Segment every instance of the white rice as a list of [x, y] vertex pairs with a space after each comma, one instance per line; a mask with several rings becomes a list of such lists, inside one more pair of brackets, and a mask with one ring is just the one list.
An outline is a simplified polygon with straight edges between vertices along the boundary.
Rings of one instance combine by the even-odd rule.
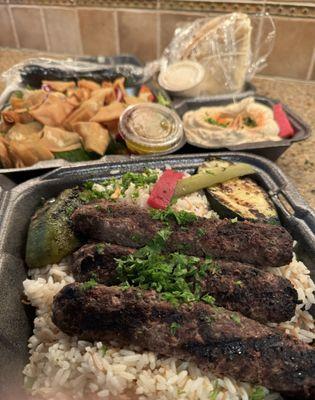
[[[29, 270], [29, 279], [24, 281], [25, 294], [36, 310], [33, 336], [29, 338], [30, 359], [24, 370], [26, 388], [31, 395], [45, 399], [61, 400], [80, 399], [115, 399], [124, 400], [128, 399], [191, 400], [249, 400], [254, 388], [249, 384], [236, 381], [230, 377], [218, 378], [210, 372], [206, 373], [202, 371], [193, 363], [159, 356], [151, 352], [142, 351], [134, 346], [120, 347], [115, 343], [106, 344], [107, 348], [105, 353], [103, 343], [99, 342], [92, 343], [81, 341], [74, 337], [70, 337], [58, 330], [51, 320], [51, 308], [53, 297], [65, 285], [74, 281], [66, 260], [58, 265], [52, 265], [45, 268]], [[279, 324], [271, 324], [306, 342], [315, 340], [315, 330], [314, 321], [308, 310], [315, 301], [314, 294], [315, 286], [305, 265], [294, 259], [287, 267], [269, 269], [274, 273], [288, 278], [297, 290], [302, 304], [297, 307], [296, 314], [291, 321]], [[179, 200], [173, 207], [178, 210], [185, 209], [204, 217], [217, 216], [214, 212], [209, 210], [206, 198], [202, 193], [195, 193]], [[140, 195], [137, 199], [132, 198], [133, 186], [126, 191], [126, 199], [144, 206], [148, 197], [149, 187], [140, 189]], [[265, 389], [265, 400], [282, 399], [279, 395]]]

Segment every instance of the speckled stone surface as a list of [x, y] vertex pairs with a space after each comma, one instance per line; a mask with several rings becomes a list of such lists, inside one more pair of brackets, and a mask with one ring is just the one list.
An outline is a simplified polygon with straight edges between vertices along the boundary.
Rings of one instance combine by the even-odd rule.
[[[308, 82], [258, 76], [254, 78], [253, 82], [257, 88], [257, 92], [262, 95], [277, 99], [286, 104], [302, 118], [311, 127], [312, 133], [308, 140], [294, 144], [278, 159], [277, 163], [298, 188], [300, 192], [312, 207], [315, 208], [315, 82]], [[30, 57], [45, 57], [52, 56], [55, 58], [62, 58], [62, 56], [36, 52], [35, 51], [4, 49], [0, 49], [0, 74], [15, 64], [21, 62]], [[0, 81], [0, 93], [5, 85]]]

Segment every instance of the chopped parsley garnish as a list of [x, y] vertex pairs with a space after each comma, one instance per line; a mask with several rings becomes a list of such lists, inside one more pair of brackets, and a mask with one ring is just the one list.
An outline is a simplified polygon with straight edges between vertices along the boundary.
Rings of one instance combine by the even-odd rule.
[[101, 348], [100, 349], [101, 355], [104, 357], [105, 356], [108, 349], [108, 346], [107, 346], [103, 344]]
[[197, 216], [193, 213], [185, 211], [175, 211], [169, 207], [168, 207], [164, 210], [151, 209], [150, 212], [152, 219], [159, 220], [166, 222], [173, 220], [179, 225], [186, 225], [191, 223], [197, 220]]
[[239, 315], [236, 313], [232, 313], [230, 316], [231, 320], [233, 320], [236, 324], [240, 325], [241, 323]]
[[209, 396], [209, 400], [216, 400], [219, 393], [219, 390], [217, 380], [214, 385], [214, 387], [213, 391], [210, 392]]
[[105, 244], [103, 243], [99, 243], [95, 245], [96, 252], [97, 254], [102, 255], [104, 254], [105, 246]]
[[162, 254], [161, 252], [165, 245], [165, 241], [169, 238], [171, 231], [168, 226], [158, 232], [154, 238], [149, 244], [141, 248], [134, 253], [117, 260], [117, 269], [118, 279], [125, 285], [136, 286], [143, 290], [152, 289], [161, 294], [161, 298], [174, 304], [187, 303], [195, 301], [200, 301], [213, 302], [212, 297], [206, 295], [204, 299], [201, 297], [199, 281], [203, 278], [207, 271], [210, 270], [213, 263], [211, 259], [206, 259], [204, 263], [201, 262], [200, 258], [179, 253]]
[[124, 194], [131, 184], [132, 182], [136, 188], [139, 188], [144, 187], [150, 184], [154, 184], [158, 180], [158, 176], [157, 172], [147, 169], [142, 173], [138, 173], [128, 172], [123, 175], [121, 179], [121, 184], [122, 194]]
[[141, 173], [126, 172], [121, 178], [114, 178], [108, 179], [100, 183], [96, 183], [91, 181], [85, 182], [84, 186], [84, 190], [80, 194], [80, 198], [82, 201], [87, 203], [97, 199], [115, 200], [117, 197], [124, 196], [129, 187], [133, 184], [134, 190], [132, 193], [132, 198], [134, 199], [140, 197], [139, 189], [155, 183], [158, 179], [158, 175], [156, 171], [147, 169]]
[[245, 117], [243, 120], [244, 125], [248, 127], [257, 127], [257, 124], [255, 120], [248, 116], [249, 117]]
[[238, 222], [238, 218], [236, 217], [232, 219], [229, 221], [232, 223], [237, 223]]
[[203, 295], [205, 296], [202, 296], [201, 300], [210, 305], [213, 305], [215, 302], [215, 298], [213, 296], [207, 295]]
[[214, 320], [214, 318], [210, 316], [206, 316], [201, 319], [209, 325], [211, 325]]
[[87, 281], [82, 284], [81, 283], [81, 288], [84, 292], [85, 291], [89, 290], [93, 288], [98, 284], [96, 280], [93, 278], [88, 281]]
[[172, 322], [170, 326], [171, 332], [171, 334], [174, 336], [179, 328], [180, 328], [181, 325], [179, 323], [175, 322], [173, 322], [173, 324]]
[[250, 400], [264, 400], [266, 396], [266, 392], [264, 388], [262, 386], [258, 386], [254, 388], [250, 396]]
[[242, 287], [244, 285], [242, 281], [240, 280], [236, 280], [238, 281], [234, 281], [234, 283], [237, 287], [238, 286]]
[[227, 127], [228, 125], [228, 123], [221, 123], [210, 117], [209, 117], [205, 119], [205, 121], [212, 125], [223, 127]]
[[74, 207], [72, 206], [67, 206], [65, 210], [66, 211], [66, 215], [69, 216], [71, 216], [74, 211]]
[[200, 238], [205, 236], [206, 234], [206, 233], [205, 229], [201, 228], [198, 228], [197, 231], [198, 238], [199, 236]]

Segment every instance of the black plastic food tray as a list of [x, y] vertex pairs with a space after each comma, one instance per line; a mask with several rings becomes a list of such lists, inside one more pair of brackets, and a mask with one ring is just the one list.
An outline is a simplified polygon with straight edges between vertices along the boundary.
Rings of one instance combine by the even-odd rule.
[[[310, 135], [310, 127], [288, 107], [283, 104], [283, 108], [286, 113], [289, 120], [294, 128], [295, 134], [292, 138], [274, 142], [275, 141], [268, 141], [256, 143], [248, 143], [232, 146], [216, 148], [207, 148], [201, 145], [199, 146], [186, 144], [182, 152], [211, 151], [223, 151], [227, 150], [232, 151], [244, 151], [263, 156], [274, 161], [274, 160], [278, 159], [283, 152], [288, 149], [293, 142], [301, 141], [307, 139]], [[209, 99], [199, 98], [183, 100], [174, 104], [175, 109], [181, 117], [188, 111], [198, 109], [204, 106], [218, 106], [230, 104], [233, 100], [230, 95], [216, 99]], [[280, 101], [265, 97], [256, 95], [253, 96], [256, 101], [271, 108], [275, 104]], [[242, 94], [234, 95], [234, 100], [239, 101], [248, 96]]]
[[[118, 75], [115, 66], [133, 65], [137, 67], [141, 67], [143, 63], [136, 57], [129, 54], [121, 54], [123, 55], [100, 57], [79, 57], [84, 61], [88, 61], [97, 64], [103, 62], [114, 69], [102, 69], [101, 66], [99, 70], [90, 72], [80, 72], [67, 70], [66, 72], [61, 69], [58, 63], [50, 68], [46, 68], [39, 66], [34, 63], [26, 65], [21, 71], [22, 81], [21, 85], [8, 86], [5, 91], [0, 100], [0, 110], [4, 107], [11, 95], [15, 90], [22, 89], [29, 85], [33, 87], [40, 87], [42, 79], [63, 80], [81, 79], [83, 78], [98, 81], [109, 79], [113, 80], [118, 76], [122, 76], [122, 72], [126, 73], [127, 78], [130, 71], [121, 69]], [[52, 169], [68, 165], [77, 164], [61, 159], [47, 160], [41, 161], [29, 167], [13, 168], [0, 168], [0, 173], [7, 174], [16, 182], [24, 181], [46, 172]], [[145, 83], [151, 90], [155, 97], [160, 94], [171, 103], [169, 96], [164, 89], [160, 87], [154, 78]], [[129, 82], [128, 90], [130, 94], [135, 95], [139, 89], [141, 85], [133, 75]], [[177, 148], [182, 147], [185, 143], [184, 138]], [[108, 156], [106, 155], [98, 160], [105, 160]]]
[[[77, 185], [86, 180], [97, 180], [120, 175], [128, 171], [141, 171], [145, 168], [163, 168], [168, 165], [175, 169], [193, 173], [200, 164], [211, 157], [216, 156], [228, 160], [245, 162], [254, 166], [257, 171], [256, 178], [260, 185], [268, 192], [278, 211], [282, 223], [291, 233], [298, 244], [296, 250], [299, 257], [311, 269], [312, 277], [315, 278], [315, 269], [311, 262], [315, 260], [315, 215], [298, 193], [294, 187], [274, 164], [267, 160], [260, 157], [243, 153], [224, 152], [193, 155], [164, 156], [159, 159], [150, 157], [139, 157], [132, 160], [123, 158], [119, 161], [99, 162], [77, 166], [62, 167], [42, 176], [24, 183], [10, 190], [0, 190], [0, 287], [0, 399], [10, 399], [10, 392], [8, 388], [22, 388], [22, 370], [28, 359], [27, 341], [32, 329], [32, 319], [28, 319], [24, 308], [21, 302], [22, 288], [22, 282], [26, 277], [24, 262], [24, 256], [26, 235], [30, 219], [36, 209], [41, 203], [43, 198], [49, 198], [55, 196], [65, 188]], [[20, 399], [23, 397], [15, 397], [14, 400]]]
[[34, 61], [33, 63], [28, 63], [20, 69], [20, 73], [23, 85], [29, 85], [32, 87], [37, 88], [41, 87], [42, 80], [60, 80], [65, 81], [83, 79], [91, 79], [97, 82], [101, 82], [103, 80], [113, 80], [121, 76], [126, 76], [126, 85], [131, 86], [141, 82], [143, 78], [143, 74], [141, 69], [134, 68], [133, 70], [129, 68], [129, 65], [136, 67], [142, 67], [142, 63], [136, 56], [129, 54], [123, 54], [115, 56], [98, 56], [92, 57], [86, 56], [73, 58], [73, 61], [80, 61], [89, 62], [95, 64], [93, 71], [78, 71], [76, 68], [64, 70], [60, 65], [60, 63], [57, 59], [54, 66], [54, 61], [51, 62], [51, 66], [48, 68], [42, 66]]

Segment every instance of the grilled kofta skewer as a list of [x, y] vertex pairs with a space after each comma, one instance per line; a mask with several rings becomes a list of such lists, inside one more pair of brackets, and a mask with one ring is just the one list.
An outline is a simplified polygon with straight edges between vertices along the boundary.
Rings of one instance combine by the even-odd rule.
[[[167, 253], [179, 251], [185, 254], [202, 257], [209, 256], [247, 263], [262, 268], [270, 266], [277, 267], [284, 265], [290, 262], [292, 258], [293, 241], [290, 235], [283, 227], [260, 223], [242, 222], [233, 223], [229, 220], [221, 220], [196, 217], [196, 220], [189, 223], [188, 229], [184, 229], [173, 220], [168, 221], [171, 234], [166, 241], [164, 249]], [[90, 204], [79, 207], [72, 215], [74, 229], [77, 234], [96, 241], [102, 241], [134, 248], [142, 247], [152, 240], [159, 231], [165, 228], [165, 222], [153, 219], [149, 210], [120, 202], [115, 203], [101, 200]]]
[[[216, 300], [216, 304], [230, 310], [237, 311], [248, 317], [261, 322], [281, 322], [289, 320], [294, 316], [298, 297], [296, 292], [289, 280], [251, 266], [237, 262], [218, 259], [213, 261], [213, 267], [199, 283], [201, 287], [201, 296], [207, 294], [213, 296]], [[117, 264], [116, 260], [135, 253], [135, 249], [117, 245], [101, 243], [91, 243], [83, 246], [73, 254], [72, 271], [76, 280], [82, 282], [95, 278], [97, 282], [108, 286], [120, 284], [116, 268]], [[201, 258], [200, 265], [205, 261]]]
[[67, 334], [87, 341], [105, 341], [114, 340], [122, 344], [133, 344], [166, 356], [174, 356], [180, 359], [195, 361], [200, 367], [207, 368], [217, 374], [229, 375], [238, 380], [263, 385], [270, 389], [287, 394], [312, 398], [315, 393], [315, 349], [275, 329], [263, 325], [240, 314], [199, 302], [175, 306], [161, 299], [154, 291], [144, 291], [134, 288], [125, 289], [100, 285], [87, 289], [84, 284], [74, 283], [64, 287], [55, 297], [53, 303], [53, 321], [57, 327]]

